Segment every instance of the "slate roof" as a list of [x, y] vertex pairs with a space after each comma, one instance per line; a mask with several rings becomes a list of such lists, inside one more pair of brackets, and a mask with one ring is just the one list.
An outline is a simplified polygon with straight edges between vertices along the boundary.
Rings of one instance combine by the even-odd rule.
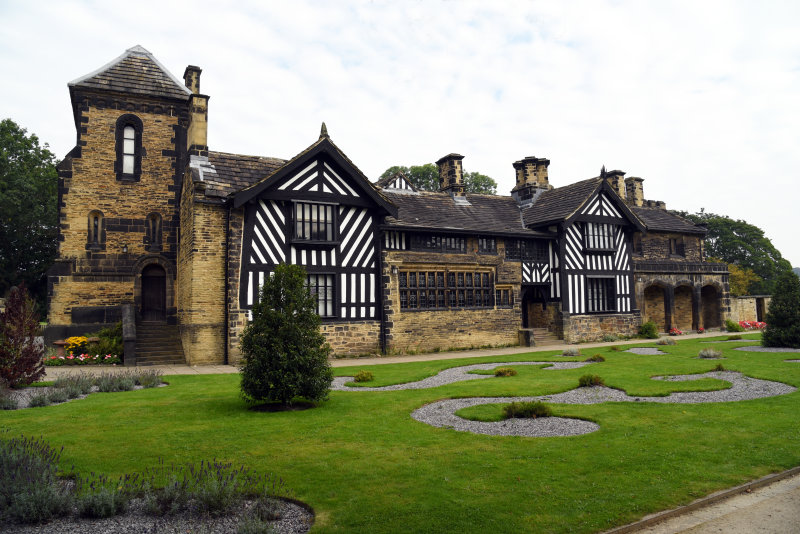
[[285, 164], [286, 160], [275, 158], [233, 154], [221, 152], [209, 151], [208, 156], [209, 162], [215, 169], [217, 173], [204, 173], [203, 180], [206, 184], [205, 196], [225, 198], [260, 181]]
[[468, 194], [466, 198], [470, 205], [456, 204], [451, 196], [447, 193], [420, 191], [416, 194], [406, 194], [383, 189], [383, 193], [398, 209], [397, 217], [386, 217], [386, 226], [407, 229], [433, 230], [487, 234], [510, 234], [533, 237], [551, 236], [552, 234], [530, 230], [523, 227], [520, 212], [516, 201], [510, 196]]
[[104, 89], [121, 93], [136, 94], [187, 100], [192, 93], [185, 84], [171, 73], [148, 51], [142, 47], [137, 45], [127, 50], [120, 56], [99, 69], [73, 81], [68, 84], [70, 88]]
[[570, 217], [577, 211], [601, 183], [602, 178], [596, 177], [544, 192], [532, 205], [523, 211], [523, 218], [526, 226], [538, 226], [549, 223], [561, 221]]
[[664, 209], [643, 207], [631, 207], [631, 209], [645, 224], [648, 231], [659, 231], [685, 233], [706, 234], [707, 230], [700, 226], [696, 225], [692, 222], [668, 211]]

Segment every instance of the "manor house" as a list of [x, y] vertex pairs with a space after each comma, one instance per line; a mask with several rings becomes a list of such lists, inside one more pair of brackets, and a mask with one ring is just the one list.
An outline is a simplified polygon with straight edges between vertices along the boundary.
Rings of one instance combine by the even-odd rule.
[[200, 92], [200, 68], [188, 65], [181, 82], [145, 49], [136, 45], [102, 68], [68, 83], [78, 141], [59, 166], [59, 259], [50, 273], [50, 324], [64, 332], [85, 332], [119, 320], [124, 305], [135, 312], [139, 361], [158, 361], [157, 349], [144, 342], [155, 331], [189, 364], [234, 363], [239, 357], [238, 341], [264, 278], [280, 263], [303, 265], [317, 300], [323, 331], [337, 354], [351, 354], [542, 342], [548, 338], [575, 342], [636, 333], [643, 321], [652, 320], [664, 331], [719, 327], [729, 312], [727, 266], [704, 261], [704, 228], [666, 211], [664, 203], [644, 199], [643, 180], [615, 169], [585, 180], [553, 187], [548, 176], [549, 159], [526, 157], [512, 163], [517, 183], [509, 195], [466, 194], [462, 178], [462, 155], [450, 153], [439, 159], [440, 191], [419, 191], [401, 174], [372, 183], [332, 140], [323, 124], [319, 137], [291, 159], [214, 152], [207, 145], [209, 97]]

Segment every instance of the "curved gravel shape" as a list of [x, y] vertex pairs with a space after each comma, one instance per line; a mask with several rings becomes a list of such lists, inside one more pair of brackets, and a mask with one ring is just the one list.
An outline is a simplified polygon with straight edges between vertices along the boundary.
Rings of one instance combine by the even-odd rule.
[[669, 353], [664, 352], [657, 348], [649, 347], [639, 347], [637, 348], [632, 348], [625, 351], [624, 352], [634, 353], [640, 355], [663, 355]]
[[800, 359], [786, 359], [788, 360], [784, 360], [784, 362], [799, 363], [800, 363]]
[[334, 391], [391, 391], [415, 389], [427, 389], [462, 381], [496, 378], [492, 375], [470, 374], [470, 371], [483, 370], [490, 370], [503, 366], [534, 365], [547, 365], [546, 370], [577, 369], [595, 362], [572, 362], [509, 362], [468, 365], [446, 369], [433, 376], [419, 381], [387, 386], [371, 387], [357, 387], [345, 385], [347, 382], [351, 382], [354, 377], [335, 377], [330, 389]]
[[753, 346], [739, 347], [732, 349], [734, 350], [752, 352], [787, 353], [800, 353], [800, 348], [782, 347], [765, 347], [758, 345]]
[[[623, 391], [601, 386], [578, 388], [559, 394], [529, 397], [498, 397], [454, 399], [446, 399], [423, 406], [412, 413], [412, 419], [437, 427], [481, 434], [538, 437], [582, 435], [597, 430], [600, 426], [587, 421], [564, 418], [522, 419], [491, 423], [467, 420], [455, 415], [456, 411], [466, 407], [484, 404], [510, 403], [516, 401], [541, 401], [550, 403], [587, 405], [608, 402], [631, 402], [682, 403], [689, 404], [719, 402], [732, 402], [777, 396], [794, 392], [797, 388], [782, 383], [747, 377], [738, 372], [722, 371], [699, 374], [656, 377], [652, 379], [670, 381], [690, 381], [705, 378], [714, 378], [729, 382], [732, 386], [725, 390], [702, 392], [675, 392], [663, 397], [629, 396]], [[556, 419], [552, 423], [548, 419]]]
[[455, 415], [456, 411], [473, 406], [485, 404], [503, 404], [541, 400], [537, 397], [474, 397], [459, 399], [447, 399], [426, 405], [412, 412], [411, 417], [418, 421], [440, 428], [451, 428], [457, 431], [488, 435], [536, 437], [561, 437], [588, 434], [601, 428], [596, 423], [578, 419], [556, 417], [534, 418], [515, 418], [497, 422], [485, 422], [468, 420]]

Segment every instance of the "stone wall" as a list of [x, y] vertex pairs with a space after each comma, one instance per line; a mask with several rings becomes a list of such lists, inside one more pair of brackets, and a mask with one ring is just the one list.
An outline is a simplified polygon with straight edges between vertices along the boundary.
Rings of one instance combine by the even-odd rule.
[[772, 296], [764, 296], [754, 296], [732, 297], [731, 304], [730, 319], [737, 322], [742, 321], [758, 321], [758, 306], [762, 306], [762, 321], [766, 321], [766, 312], [768, 311]]
[[187, 172], [181, 204], [182, 223], [181, 246], [178, 261], [178, 316], [184, 352], [188, 365], [225, 363], [227, 330], [225, 322], [226, 304], [225, 286], [226, 272], [226, 224], [227, 208], [221, 205], [202, 202], [202, 191], [196, 191], [190, 176]]
[[[79, 128], [77, 146], [59, 167], [59, 258], [69, 269], [62, 269], [50, 279], [50, 322], [54, 324], [70, 324], [72, 308], [91, 305], [113, 306], [138, 300], [136, 280], [149, 259], [168, 263], [169, 287], [174, 281], [178, 226], [177, 214], [179, 149], [186, 117], [185, 110], [173, 103], [172, 107], [156, 105], [157, 101], [143, 97], [126, 97], [124, 102], [99, 94], [77, 94], [76, 101]], [[117, 119], [124, 114], [135, 114], [142, 122], [141, 174], [138, 181], [119, 181], [115, 172]], [[149, 213], [161, 214], [161, 250], [152, 250], [145, 238], [145, 222]], [[89, 212], [101, 212], [101, 240], [96, 246], [89, 243]], [[174, 319], [175, 305], [168, 293], [167, 312]]]
[[[703, 241], [702, 236], [687, 234], [660, 232], [653, 231], [642, 236], [641, 241], [642, 250], [641, 254], [635, 254], [635, 259], [654, 260], [668, 260], [678, 262], [699, 262], [703, 261]], [[670, 239], [677, 239], [678, 243], [682, 243], [684, 248], [684, 255], [670, 254]]]
[[[435, 252], [383, 251], [383, 277], [385, 308], [387, 350], [391, 352], [424, 351], [443, 349], [518, 344], [518, 332], [522, 325], [520, 301], [521, 263], [504, 260], [505, 249], [502, 240], [498, 240], [498, 254], [479, 254], [475, 253], [453, 254]], [[511, 286], [514, 303], [512, 307], [476, 308], [462, 308], [426, 311], [400, 309], [398, 275], [402, 271], [454, 271], [491, 270], [496, 284]], [[477, 239], [468, 238], [467, 251], [477, 251]]]
[[564, 339], [565, 343], [575, 343], [601, 340], [604, 335], [636, 335], [641, 325], [641, 315], [637, 312], [626, 314], [566, 315], [563, 316]]
[[355, 321], [343, 322], [324, 322], [320, 330], [325, 336], [335, 355], [345, 356], [346, 355], [377, 354], [381, 353], [379, 340], [380, 332], [380, 321]]

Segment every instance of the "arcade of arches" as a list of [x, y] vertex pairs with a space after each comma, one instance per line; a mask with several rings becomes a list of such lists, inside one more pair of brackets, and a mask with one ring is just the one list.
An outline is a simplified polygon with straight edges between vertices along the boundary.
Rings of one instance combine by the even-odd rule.
[[696, 330], [701, 327], [705, 329], [720, 327], [722, 323], [721, 313], [722, 309], [721, 300], [721, 293], [714, 285], [694, 286], [686, 284], [676, 286], [654, 283], [647, 286], [642, 293], [640, 308], [643, 322], [652, 321], [657, 325], [660, 331], [667, 332], [673, 327], [683, 331]]

